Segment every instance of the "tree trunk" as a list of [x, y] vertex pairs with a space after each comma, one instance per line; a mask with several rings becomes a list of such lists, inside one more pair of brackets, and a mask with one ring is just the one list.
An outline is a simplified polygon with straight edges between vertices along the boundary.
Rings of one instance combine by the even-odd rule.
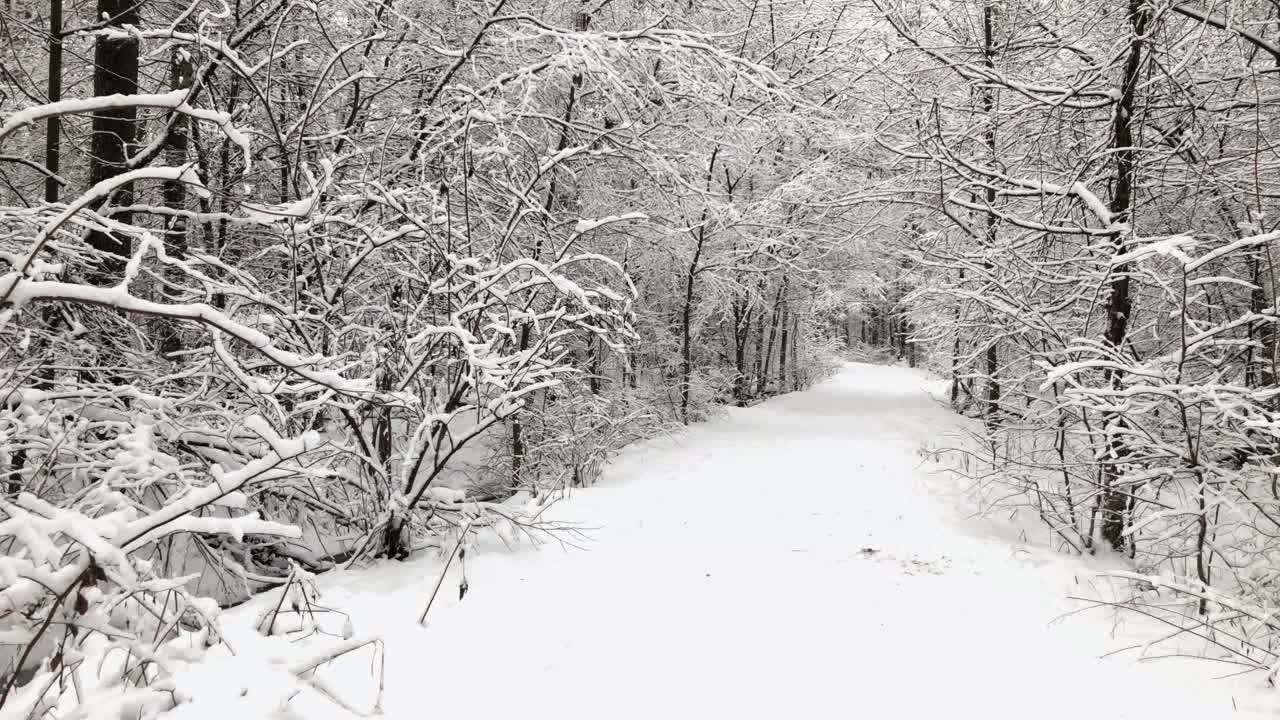
[[766, 335], [768, 328], [763, 306], [759, 314], [759, 320], [755, 340], [753, 375], [750, 391], [754, 392], [757, 397], [761, 395], [763, 388], [762, 371], [765, 360], [765, 355], [768, 351], [765, 345]]
[[787, 392], [788, 370], [788, 352], [791, 337], [790, 326], [790, 314], [785, 297], [782, 310], [779, 364], [778, 387], [780, 393]]
[[[963, 318], [962, 309], [959, 303], [957, 303], [953, 315], [956, 330], [953, 340], [950, 364], [951, 385], [949, 401], [952, 408], [956, 410], [960, 410], [960, 395], [962, 389], [960, 366], [960, 357], [962, 348], [960, 324]], [[963, 286], [965, 278], [965, 271], [963, 267], [959, 269], [958, 283]]]
[[775, 298], [769, 326], [768, 338], [764, 345], [760, 366], [757, 373], [757, 395], [762, 396], [766, 393], [773, 352], [774, 343], [777, 333], [783, 297], [783, 286], [779, 285]]
[[695, 253], [687, 271], [680, 329], [681, 335], [680, 417], [683, 424], [689, 425], [689, 414], [692, 368], [692, 351], [691, 322], [695, 285], [705, 240], [705, 233], [700, 228], [697, 233], [698, 237]]
[[[987, 377], [987, 393], [984, 417], [989, 429], [993, 429], [998, 423], [1001, 399], [1001, 389], [998, 372], [999, 358], [998, 339], [993, 336], [985, 352], [985, 373]], [[998, 167], [998, 151], [996, 129], [996, 93], [991, 86], [981, 88], [981, 103], [985, 123], [984, 140], [991, 168]], [[997, 219], [993, 209], [997, 196], [995, 186], [988, 184], [985, 190], [985, 201], [989, 210], [985, 213], [984, 241], [988, 250], [985, 265], [989, 275], [994, 269], [989, 257], [996, 244], [997, 236]], [[992, 4], [995, 0], [987, 0], [983, 7], [983, 45], [984, 63], [994, 74], [996, 46], [994, 35], [995, 10]]]
[[[189, 135], [189, 121], [186, 115], [181, 113], [172, 113], [169, 119], [169, 131], [165, 138], [164, 159], [168, 166], [181, 166], [187, 163], [190, 140]], [[172, 90], [188, 90], [192, 87], [194, 67], [189, 54], [182, 48], [172, 50], [169, 72], [169, 85]], [[188, 248], [186, 217], [174, 214], [165, 220], [165, 238], [166, 250], [172, 257], [185, 258]], [[165, 181], [162, 190], [165, 206], [178, 211], [186, 207], [186, 185], [180, 180]]]
[[739, 407], [746, 407], [749, 393], [748, 382], [747, 352], [753, 315], [752, 308], [748, 298], [743, 297], [734, 299], [735, 323], [733, 339], [734, 343], [734, 358], [735, 364], [734, 393], [735, 401]]
[[[93, 91], [95, 96], [132, 95], [138, 91], [139, 47], [137, 38], [120, 28], [140, 25], [139, 4], [131, 0], [97, 0], [96, 16], [104, 19], [118, 32], [97, 36], [94, 53]], [[137, 111], [132, 105], [99, 110], [93, 117], [89, 171], [89, 182], [94, 184], [110, 179], [124, 172], [129, 153], [137, 138]], [[89, 246], [106, 256], [87, 277], [92, 285], [110, 285], [118, 282], [130, 250], [129, 240], [95, 228], [89, 232], [87, 239]], [[126, 206], [133, 203], [133, 188], [129, 183], [116, 191], [113, 204]], [[132, 222], [131, 212], [115, 212], [114, 219], [124, 223]]]
[[[1258, 343], [1259, 349], [1255, 356], [1254, 349], [1250, 348], [1246, 370], [1246, 384], [1253, 388], [1272, 387], [1277, 381], [1277, 339], [1274, 325], [1268, 321], [1250, 325], [1250, 339]], [[1268, 245], [1251, 255], [1249, 262], [1250, 281], [1253, 285], [1250, 298], [1250, 311], [1256, 316], [1260, 316], [1274, 303], [1274, 299], [1268, 296], [1274, 282], [1270, 265]]]
[[591, 335], [587, 337], [586, 357], [586, 361], [588, 372], [588, 382], [591, 395], [599, 395], [602, 388], [602, 380], [600, 356], [600, 352], [597, 347], [597, 341], [595, 335]]
[[[169, 131], [165, 137], [164, 158], [167, 165], [177, 167], [187, 164], [190, 140], [188, 116], [174, 112], [168, 117]], [[186, 258], [188, 248], [188, 226], [186, 218], [177, 213], [165, 218], [164, 239], [166, 251], [170, 256], [180, 259]], [[184, 48], [174, 48], [171, 52], [169, 72], [169, 85], [172, 90], [188, 90], [192, 87], [194, 67], [190, 56]], [[162, 321], [159, 326], [161, 353], [167, 356], [182, 350], [181, 323]], [[178, 211], [185, 209], [187, 198], [186, 187], [183, 181], [174, 179], [163, 182], [162, 193], [165, 207]]]
[[792, 318], [791, 347], [791, 376], [789, 384], [790, 391], [800, 389], [803, 379], [802, 375], [803, 369], [800, 362], [799, 349], [800, 327], [800, 314], [792, 312], [791, 316]]
[[[47, 94], [49, 103], [60, 101], [62, 94], [62, 26], [63, 0], [50, 0]], [[54, 113], [46, 121], [44, 198], [47, 203], [55, 203], [59, 200], [60, 184], [57, 179], [60, 167], [60, 147], [61, 125], [60, 115]], [[8, 471], [1, 470], [7, 477], [5, 488], [9, 497], [16, 497], [23, 489], [22, 473], [27, 463], [27, 453], [25, 448], [20, 448], [14, 454]], [[46, 389], [52, 379], [52, 372], [44, 367], [39, 367], [34, 374], [33, 383], [37, 388]], [[57, 322], [59, 317], [52, 306], [46, 306], [40, 309], [41, 320], [48, 327]]]
[[[1131, 36], [1121, 84], [1121, 96], [1115, 110], [1111, 148], [1115, 161], [1113, 192], [1109, 207], [1113, 225], [1117, 226], [1112, 236], [1112, 253], [1117, 256], [1127, 251], [1138, 157], [1134, 147], [1133, 116], [1143, 60], [1143, 51], [1151, 15], [1151, 7], [1146, 0], [1129, 0], [1129, 17]], [[1122, 440], [1113, 432], [1106, 432], [1107, 444], [1101, 476], [1103, 487], [1101, 536], [1115, 550], [1124, 550], [1125, 512], [1129, 495], [1116, 486], [1121, 474], [1120, 465], [1126, 453]], [[1122, 353], [1132, 312], [1129, 265], [1122, 264], [1112, 268], [1105, 310], [1106, 324], [1104, 340], [1118, 354]], [[1104, 429], [1117, 430], [1125, 424], [1119, 413], [1106, 413], [1103, 423]], [[1109, 367], [1104, 372], [1105, 381], [1113, 388], [1120, 388], [1123, 372]]]
[[[63, 0], [50, 0], [47, 94], [50, 103], [62, 100], [62, 65], [63, 45], [62, 32]], [[46, 202], [55, 203], [59, 198], [59, 184], [56, 178], [60, 170], [61, 115], [54, 113], [46, 119], [45, 150], [45, 168], [47, 172], [44, 182], [44, 198]]]

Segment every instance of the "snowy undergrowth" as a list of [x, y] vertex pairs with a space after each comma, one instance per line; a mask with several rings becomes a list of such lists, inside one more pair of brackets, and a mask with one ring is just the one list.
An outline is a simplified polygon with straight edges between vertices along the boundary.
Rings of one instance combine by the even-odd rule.
[[[168, 716], [343, 718], [380, 711], [390, 718], [531, 716], [538, 717], [844, 717], [864, 712], [879, 717], [983, 716], [989, 718], [1211, 718], [1263, 716], [1279, 707], [1257, 674], [1214, 682], [1214, 667], [1192, 660], [1139, 661], [1137, 652], [1117, 652], [1161, 637], [1158, 624], [1130, 615], [1081, 611], [1118, 588], [1099, 578], [1119, 560], [1069, 557], [1056, 553], [1030, 518], [974, 516], [960, 479], [922, 461], [921, 447], [963, 428], [938, 399], [939, 383], [922, 372], [851, 364], [835, 380], [728, 415], [678, 436], [633, 446], [613, 461], [598, 486], [576, 491], [546, 512], [586, 533], [578, 546], [512, 547], [487, 534], [449, 566], [424, 628], [417, 623], [453, 551], [319, 576], [304, 600], [274, 591], [222, 616], [228, 650], [179, 680], [188, 699]], [[327, 663], [301, 682], [278, 671], [376, 636], [380, 641]], [[316, 620], [260, 632], [264, 616], [297, 603], [314, 606]]]
[[[977, 419], [957, 420], [957, 432], [928, 443], [923, 454], [935, 465], [935, 492], [947, 495], [959, 521], [981, 533], [1002, 537], [1029, 552], [1084, 556], [1071, 581], [1078, 610], [1106, 617], [1115, 624], [1115, 636], [1128, 642], [1122, 650], [1143, 661], [1204, 661], [1218, 665], [1222, 675], [1249, 673], [1270, 687], [1280, 667], [1275, 642], [1275, 614], [1265, 582], [1248, 582], [1255, 578], [1269, 579], [1273, 574], [1268, 563], [1270, 534], [1256, 530], [1263, 523], [1247, 522], [1217, 530], [1212, 544], [1226, 566], [1213, 589], [1202, 591], [1195, 577], [1193, 539], [1180, 534], [1187, 524], [1180, 512], [1150, 513], [1133, 531], [1137, 546], [1120, 553], [1099, 542], [1086, 543], [1090, 511], [1096, 504], [1096, 492], [1079, 479], [1092, 467], [1084, 463], [1069, 470], [1078, 486], [1074, 495], [1061, 493], [1063, 471], [1041, 460], [1055, 453], [1052, 433], [1000, 433], [997, 464], [992, 466], [988, 429]], [[1192, 503], [1196, 486], [1173, 479], [1163, 484], [1153, 501]], [[1080, 457], [1088, 451], [1079, 438], [1068, 437], [1068, 456]], [[1240, 516], [1265, 514], [1246, 503], [1236, 503], [1230, 510]], [[1201, 615], [1201, 598], [1209, 605]]]
[[[972, 418], [956, 418], [954, 432], [927, 441], [920, 452], [929, 470], [929, 487], [955, 525], [971, 536], [997, 539], [1007, 545], [1014, 557], [1061, 589], [1060, 618], [1054, 621], [1066, 628], [1088, 626], [1097, 628], [1096, 643], [1089, 647], [1100, 656], [1114, 656], [1116, 662], [1161, 665], [1161, 671], [1194, 682], [1209, 677], [1235, 680], [1223, 683], [1236, 710], [1280, 707], [1273, 695], [1274, 685], [1261, 652], [1241, 653], [1241, 637], [1250, 637], [1249, 630], [1237, 633], [1239, 624], [1229, 611], [1217, 613], [1212, 620], [1229, 622], [1211, 629], [1197, 617], [1194, 600], [1165, 586], [1181, 582], [1168, 568], [1148, 566], [1125, 555], [1097, 545], [1083, 554], [1077, 551], [1079, 538], [1064, 535], [1056, 522], [1062, 507], [1038, 507], [1032, 465], [992, 469], [980, 460], [988, 454], [982, 421]], [[932, 390], [942, 403], [947, 385], [939, 380]], [[1052, 486], [1053, 477], [1039, 477], [1044, 486]], [[1052, 452], [1052, 448], [1038, 448], [1038, 452]]]

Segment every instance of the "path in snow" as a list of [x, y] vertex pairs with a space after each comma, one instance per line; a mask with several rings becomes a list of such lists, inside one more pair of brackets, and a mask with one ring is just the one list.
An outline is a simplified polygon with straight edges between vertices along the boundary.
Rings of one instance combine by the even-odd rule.
[[470, 594], [458, 604], [454, 581], [424, 631], [413, 623], [439, 567], [438, 560], [387, 566], [349, 577], [328, 599], [355, 612], [360, 632], [384, 632], [387, 638], [386, 715], [395, 720], [426, 718], [980, 718], [1208, 720], [1254, 716], [1237, 685], [1208, 678], [1217, 669], [1207, 664], [1136, 664], [1131, 654], [1103, 660], [1098, 656], [1125, 643], [1109, 636], [1115, 618], [1096, 614], [1054, 623], [1071, 605], [1064, 598], [1086, 566], [1079, 561], [985, 536], [957, 518], [953, 497], [938, 491], [942, 476], [921, 468], [920, 445], [953, 431], [958, 421], [926, 391], [939, 389], [915, 371], [852, 364], [831, 381], [694, 428], [680, 438], [627, 451], [598, 487], [582, 491], [556, 510], [560, 516], [597, 524], [587, 551], [487, 551], [469, 560]]

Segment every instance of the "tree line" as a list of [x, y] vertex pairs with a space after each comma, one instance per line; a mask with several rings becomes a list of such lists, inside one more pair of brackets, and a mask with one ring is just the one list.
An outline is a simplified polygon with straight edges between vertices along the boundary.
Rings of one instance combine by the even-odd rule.
[[[20, 718], [106, 702], [163, 711], [178, 700], [152, 689], [185, 661], [193, 632], [216, 645], [216, 611], [266, 587], [295, 587], [307, 573], [464, 542], [481, 530], [513, 541], [563, 538], [575, 531], [542, 515], [566, 489], [590, 484], [623, 444], [812, 383], [828, 373], [848, 323], [859, 249], [850, 242], [866, 213], [840, 198], [870, 142], [845, 122], [857, 73], [847, 62], [859, 36], [849, 5], [758, 1], [741, 6], [634, 0], [6, 0], [0, 12], [0, 608], [0, 709]], [[84, 665], [88, 652], [111, 662]]]
[[979, 420], [975, 443], [955, 450], [995, 502], [1020, 504], [1039, 516], [1065, 551], [1118, 553], [1127, 559], [1134, 584], [1119, 604], [1168, 622], [1177, 641], [1192, 639], [1201, 652], [1251, 668], [1274, 668], [1279, 443], [1276, 320], [1276, 113], [1279, 16], [1275, 4], [1245, 0], [1125, 0], [1121, 2], [965, 2], [934, 4], [872, 0], [883, 40], [877, 70], [885, 100], [875, 122], [885, 174], [863, 194], [894, 193], [895, 221], [912, 228], [893, 251], [906, 268], [907, 298], [893, 309], [913, 323], [933, 362], [952, 377], [951, 403]]

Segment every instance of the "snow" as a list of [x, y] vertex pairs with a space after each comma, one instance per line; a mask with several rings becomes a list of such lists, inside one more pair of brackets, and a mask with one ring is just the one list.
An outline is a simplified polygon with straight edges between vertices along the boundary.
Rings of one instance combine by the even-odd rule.
[[133, 107], [164, 108], [218, 125], [229, 140], [238, 146], [243, 154], [246, 170], [251, 166], [253, 157], [248, 137], [232, 124], [230, 114], [191, 106], [186, 103], [190, 90], [180, 89], [164, 93], [138, 94], [117, 94], [68, 99], [26, 108], [7, 115], [0, 127], [0, 141], [21, 127], [31, 125], [42, 119], [59, 115], [92, 113], [99, 110]]
[[99, 110], [127, 107], [157, 107], [175, 109], [183, 105], [188, 94], [188, 90], [175, 90], [167, 93], [123, 95], [117, 94], [84, 98], [74, 98], [26, 108], [6, 116], [4, 124], [0, 126], [0, 140], [20, 127], [33, 124], [41, 119], [58, 115], [93, 112]]
[[[289, 696], [289, 718], [344, 718], [378, 708], [390, 720], [427, 717], [682, 718], [700, 717], [1122, 719], [1200, 720], [1263, 717], [1277, 708], [1258, 674], [1214, 681], [1224, 670], [1208, 662], [1173, 659], [1139, 662], [1136, 651], [1114, 652], [1153, 640], [1161, 631], [1136, 619], [1083, 608], [1067, 596], [1105, 596], [1120, 581], [1099, 576], [1124, 567], [1117, 558], [1079, 559], [1054, 553], [1035, 524], [973, 517], [963, 484], [920, 449], [944, 443], [963, 423], [938, 400], [946, 388], [924, 372], [850, 364], [832, 381], [694, 427], [680, 436], [632, 447], [615, 460], [598, 486], [579, 491], [547, 512], [558, 521], [578, 524], [573, 546], [507, 547], [492, 537], [453, 564], [423, 628], [417, 623], [453, 542], [438, 555], [316, 577], [320, 604], [338, 610], [328, 636], [262, 638], [251, 629], [262, 610], [280, 604], [278, 590], [222, 616], [221, 626], [236, 653], [207, 674], [178, 678], [179, 693], [194, 700], [174, 712], [184, 717], [254, 719]], [[299, 668], [352, 635], [382, 638], [382, 655], [364, 648], [321, 668], [292, 694], [258, 684], [293, 681], [279, 667]], [[296, 653], [259, 673], [246, 658], [278, 656]], [[463, 572], [471, 589], [460, 602], [457, 590]], [[341, 697], [341, 705], [313, 688]]]
[[592, 231], [605, 225], [626, 221], [639, 220], [647, 220], [648, 216], [644, 213], [634, 212], [594, 219], [580, 219], [576, 224], [574, 231], [574, 235], [581, 235]]
[[[224, 333], [246, 343], [273, 362], [309, 381], [336, 391], [356, 395], [369, 393], [371, 389], [366, 381], [348, 379], [333, 371], [312, 368], [314, 360], [280, 348], [263, 332], [240, 323], [212, 306], [202, 303], [164, 304], [140, 298], [132, 294], [127, 286], [122, 285], [111, 288], [91, 286], [70, 282], [25, 280], [21, 270], [0, 275], [0, 301], [5, 301], [16, 307], [35, 300], [63, 300], [107, 307], [126, 312], [198, 322], [215, 331]], [[0, 311], [0, 328], [13, 315], [11, 311]], [[234, 362], [223, 352], [222, 357], [234, 368]], [[112, 179], [124, 177], [127, 173]]]

